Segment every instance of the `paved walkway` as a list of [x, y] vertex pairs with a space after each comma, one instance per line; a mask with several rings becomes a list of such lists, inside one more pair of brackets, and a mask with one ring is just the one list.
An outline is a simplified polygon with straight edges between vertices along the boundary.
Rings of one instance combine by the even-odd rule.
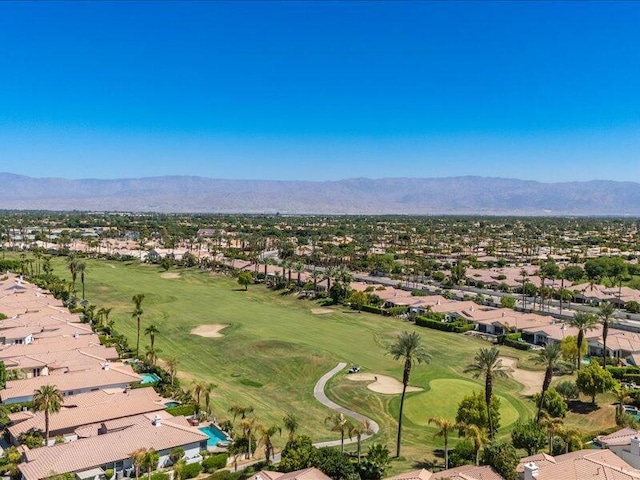
[[[368, 420], [373, 434], [361, 436], [361, 442], [378, 433], [379, 429], [379, 425], [374, 421], [365, 416], [341, 406], [330, 400], [325, 393], [325, 389], [327, 382], [339, 372], [346, 367], [346, 363], [341, 362], [335, 367], [320, 378], [314, 387], [314, 396], [320, 403], [337, 412], [341, 413], [358, 421]], [[336, 447], [341, 445], [341, 440], [333, 440], [335, 441], [319, 442], [313, 445], [318, 448], [327, 447]], [[345, 438], [344, 445], [357, 443], [357, 437]], [[276, 453], [272, 461], [275, 465], [281, 461], [281, 453]], [[237, 466], [239, 470], [259, 462], [259, 460]], [[233, 464], [225, 469], [229, 470], [234, 470]]]

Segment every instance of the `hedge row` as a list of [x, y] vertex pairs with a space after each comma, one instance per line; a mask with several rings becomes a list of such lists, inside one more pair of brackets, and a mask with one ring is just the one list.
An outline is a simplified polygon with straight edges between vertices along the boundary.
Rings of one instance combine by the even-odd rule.
[[195, 414], [195, 405], [191, 404], [180, 405], [175, 407], [167, 408], [166, 411], [173, 416], [189, 416]]
[[521, 350], [528, 350], [532, 347], [529, 344], [515, 340], [512, 339], [508, 337], [505, 337], [503, 342], [502, 344], [506, 346], [507, 346]]
[[476, 325], [467, 323], [468, 324], [451, 323], [443, 322], [429, 319], [418, 316], [415, 321], [416, 325], [428, 328], [444, 331], [456, 333], [463, 333], [474, 329]]
[[610, 372], [614, 379], [621, 380], [629, 375], [640, 374], [640, 367], [616, 367], [608, 366], [605, 368]]
[[[388, 316], [391, 314], [386, 310], [382, 308], [369, 305], [362, 305], [361, 310], [366, 312], [383, 315]], [[354, 304], [353, 308], [357, 308]]]

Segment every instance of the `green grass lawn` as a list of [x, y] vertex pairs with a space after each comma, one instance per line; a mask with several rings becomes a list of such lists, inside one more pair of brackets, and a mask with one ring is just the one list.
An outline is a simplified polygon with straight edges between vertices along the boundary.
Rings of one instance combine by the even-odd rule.
[[[116, 328], [128, 337], [135, 348], [136, 322], [130, 315], [133, 309], [132, 294], [144, 293], [142, 329], [153, 322], [160, 328], [155, 342], [162, 358], [176, 356], [180, 358], [179, 370], [184, 381], [201, 380], [214, 383], [213, 408], [218, 421], [229, 418], [227, 411], [231, 405], [252, 405], [259, 422], [268, 425], [279, 423], [286, 414], [293, 413], [301, 420], [301, 433], [309, 435], [315, 440], [335, 439], [336, 435], [326, 430], [324, 420], [331, 412], [314, 400], [312, 392], [315, 381], [341, 361], [360, 365], [364, 372], [389, 375], [401, 379], [402, 365], [384, 352], [402, 330], [419, 331], [432, 358], [431, 364], [416, 366], [410, 383], [425, 390], [409, 394], [407, 399], [403, 455], [407, 459], [394, 464], [394, 471], [433, 460], [433, 449], [442, 447], [441, 441], [432, 439], [434, 428], [426, 423], [429, 416], [441, 415], [454, 419], [458, 401], [466, 393], [483, 388], [482, 382], [462, 372], [480, 347], [486, 347], [487, 343], [478, 339], [417, 327], [401, 320], [339, 308], [330, 314], [314, 315], [310, 309], [319, 307], [317, 303], [270, 291], [260, 285], [250, 286], [247, 292], [241, 291], [234, 279], [197, 270], [181, 271], [178, 279], [161, 278], [161, 270], [153, 266], [88, 260], [86, 279], [87, 299], [99, 306], [112, 307]], [[344, 371], [329, 382], [327, 394], [339, 403], [374, 418], [381, 426], [382, 431], [376, 440], [394, 450], [399, 395], [377, 394], [366, 388], [366, 382], [346, 381]], [[520, 385], [512, 379], [497, 381], [495, 390], [502, 400], [502, 436], [508, 435], [508, 429], [518, 417], [528, 418], [533, 410], [533, 403], [519, 394]], [[189, 333], [194, 327], [207, 324], [228, 324], [221, 338], [204, 338]], [[504, 348], [505, 354], [530, 364], [531, 353]], [[54, 259], [55, 274], [67, 276], [62, 259]], [[141, 352], [149, 339], [142, 336]], [[286, 439], [276, 439], [277, 446], [282, 446]]]

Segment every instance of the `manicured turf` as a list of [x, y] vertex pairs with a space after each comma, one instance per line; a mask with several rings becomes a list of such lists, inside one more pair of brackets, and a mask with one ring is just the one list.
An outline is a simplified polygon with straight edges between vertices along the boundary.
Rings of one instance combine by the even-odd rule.
[[[215, 383], [212, 404], [217, 420], [229, 419], [228, 408], [233, 405], [252, 405], [259, 422], [268, 425], [279, 423], [286, 414], [293, 413], [301, 420], [300, 433], [310, 435], [315, 440], [335, 439], [336, 435], [326, 430], [323, 420], [331, 413], [313, 399], [313, 386], [321, 376], [341, 361], [360, 365], [363, 371], [402, 378], [402, 365], [384, 352], [402, 330], [418, 331], [433, 359], [429, 365], [415, 366], [411, 379], [412, 384], [432, 389], [408, 395], [403, 453], [407, 460], [396, 464], [395, 469], [408, 467], [418, 461], [433, 459], [433, 447], [441, 445], [440, 440], [433, 440], [434, 426], [425, 426], [425, 419], [436, 414], [454, 418], [458, 399], [473, 388], [482, 389], [482, 382], [462, 372], [480, 347], [486, 347], [487, 343], [478, 339], [417, 327], [397, 319], [337, 308], [334, 313], [318, 315], [310, 313], [319, 304], [268, 290], [262, 285], [252, 285], [247, 292], [241, 290], [233, 278], [196, 270], [180, 271], [180, 278], [163, 278], [161, 270], [154, 266], [88, 260], [86, 275], [87, 297], [92, 304], [113, 308], [110, 318], [115, 320], [116, 328], [128, 337], [131, 345], [135, 346], [136, 323], [131, 314], [133, 309], [132, 294], [144, 293], [142, 329], [154, 322], [160, 328], [155, 342], [161, 358], [176, 356], [180, 358], [179, 370], [184, 381], [199, 380]], [[374, 440], [394, 448], [399, 395], [375, 394], [366, 388], [366, 383], [347, 381], [343, 372], [329, 382], [328, 395], [340, 403], [370, 416], [380, 423], [383, 432]], [[496, 393], [503, 401], [502, 437], [507, 435], [507, 427], [517, 415], [527, 419], [533, 410], [532, 402], [517, 393], [521, 386], [511, 379], [496, 381]], [[204, 324], [228, 324], [221, 338], [204, 338], [189, 333], [193, 328]], [[528, 362], [532, 354], [505, 348], [505, 354]], [[55, 274], [69, 276], [62, 259], [54, 259]], [[141, 352], [150, 341], [143, 336], [141, 340]], [[284, 436], [276, 439], [276, 446], [283, 446]]]

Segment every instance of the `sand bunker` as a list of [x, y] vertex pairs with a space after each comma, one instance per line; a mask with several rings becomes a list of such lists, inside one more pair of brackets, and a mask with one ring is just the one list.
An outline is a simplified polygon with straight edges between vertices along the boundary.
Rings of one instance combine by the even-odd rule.
[[[384, 375], [378, 375], [370, 373], [358, 373], [356, 374], [348, 374], [347, 378], [353, 381], [371, 381], [366, 387], [377, 393], [388, 394], [398, 394], [402, 393], [403, 384], [395, 378]], [[421, 388], [408, 386], [407, 388], [407, 392], [412, 392], [421, 391]]]
[[333, 313], [334, 311], [330, 309], [324, 308], [313, 308], [315, 309], [311, 309], [311, 313], [315, 315], [320, 315]]
[[161, 275], [162, 278], [167, 279], [175, 279], [180, 278], [180, 273], [168, 272], [163, 272]]
[[533, 371], [521, 369], [517, 367], [517, 360], [509, 357], [501, 357], [503, 365], [507, 367], [511, 370], [511, 375], [517, 382], [521, 383], [524, 387], [520, 393], [523, 395], [532, 395], [541, 391], [544, 379], [544, 371]]
[[211, 338], [218, 338], [224, 336], [220, 331], [229, 325], [223, 324], [211, 324], [209, 325], [201, 325], [191, 330], [191, 334], [197, 335], [202, 337]]

